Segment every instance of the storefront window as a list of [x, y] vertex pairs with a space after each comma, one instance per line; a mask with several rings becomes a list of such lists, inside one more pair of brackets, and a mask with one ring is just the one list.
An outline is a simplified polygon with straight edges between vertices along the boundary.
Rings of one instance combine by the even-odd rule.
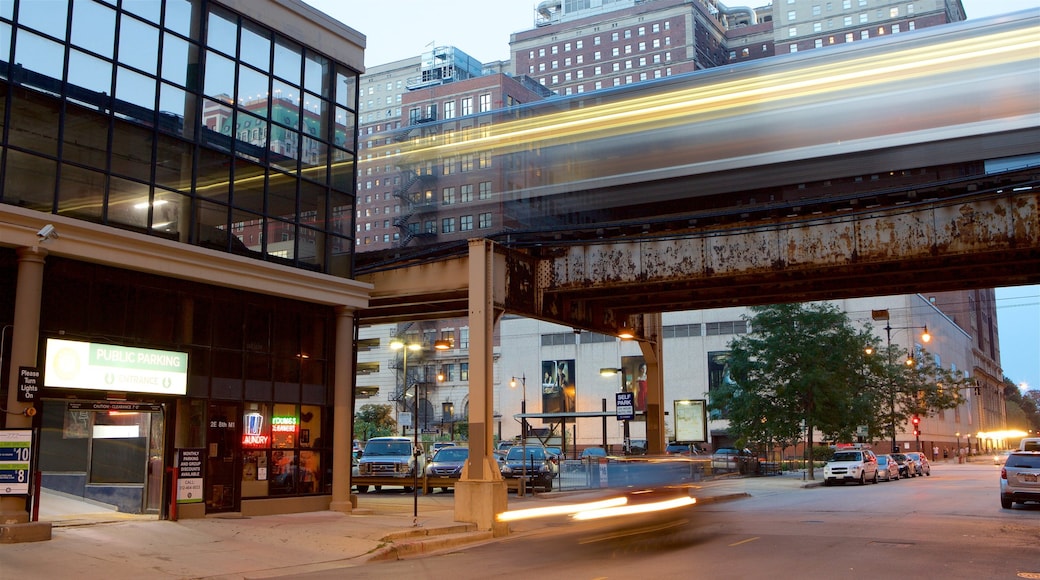
[[323, 471], [324, 456], [327, 452], [322, 441], [324, 417], [320, 406], [306, 405], [247, 403], [244, 410], [243, 429], [242, 497], [256, 497], [318, 493], [325, 492], [331, 476]]

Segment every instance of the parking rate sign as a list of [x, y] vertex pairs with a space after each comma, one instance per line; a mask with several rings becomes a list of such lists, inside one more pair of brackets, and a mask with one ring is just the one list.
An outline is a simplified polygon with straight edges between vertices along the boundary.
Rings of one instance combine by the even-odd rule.
[[622, 392], [620, 393], [616, 393], [616, 416], [617, 420], [631, 420], [635, 418], [634, 407], [634, 393], [628, 392]]
[[29, 491], [31, 449], [32, 445], [32, 430], [8, 429], [0, 431], [0, 495], [27, 495]]

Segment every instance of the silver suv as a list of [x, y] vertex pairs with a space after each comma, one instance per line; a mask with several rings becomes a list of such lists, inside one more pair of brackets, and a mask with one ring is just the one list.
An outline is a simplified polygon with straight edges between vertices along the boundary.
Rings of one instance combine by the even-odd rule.
[[874, 484], [878, 483], [878, 467], [876, 455], [868, 449], [844, 449], [835, 452], [833, 458], [824, 465], [824, 485], [830, 485], [836, 482], [856, 482], [862, 485], [869, 481]]
[[1001, 470], [1000, 481], [1000, 500], [1002, 508], [1011, 509], [1014, 503], [1035, 502], [1040, 502], [1040, 451], [1014, 451], [1008, 457]]

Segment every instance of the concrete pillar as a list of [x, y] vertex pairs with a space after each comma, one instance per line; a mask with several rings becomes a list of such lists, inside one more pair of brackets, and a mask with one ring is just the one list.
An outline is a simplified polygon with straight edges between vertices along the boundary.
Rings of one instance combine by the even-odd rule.
[[647, 365], [647, 380], [648, 386], [646, 415], [647, 453], [654, 455], [664, 454], [666, 434], [664, 427], [664, 395], [662, 333], [662, 317], [660, 313], [643, 315], [643, 330], [646, 340], [642, 340], [639, 344], [644, 360]]
[[334, 410], [332, 466], [333, 480], [330, 510], [350, 513], [354, 507], [350, 493], [351, 460], [353, 437], [352, 431], [354, 407], [354, 398], [353, 387], [355, 371], [353, 349], [355, 330], [355, 319], [353, 310], [339, 305], [335, 311], [336, 317], [335, 321], [334, 370], [333, 382], [334, 400], [333, 404]]
[[[32, 428], [32, 419], [22, 412], [32, 404], [19, 402], [17, 398], [18, 370], [20, 366], [38, 367], [39, 324], [42, 300], [44, 265], [48, 252], [38, 246], [17, 248], [18, 264], [13, 327], [12, 332], [8, 397], [6, 403], [7, 412], [4, 427], [9, 428]], [[29, 522], [29, 514], [26, 508], [27, 496], [0, 496], [0, 543], [10, 543], [47, 540], [51, 539], [51, 523]], [[40, 441], [36, 440], [33, 447], [38, 447]]]
[[470, 348], [469, 411], [469, 458], [464, 468], [462, 476], [455, 489], [455, 521], [474, 523], [481, 530], [500, 535], [508, 533], [508, 525], [497, 523], [494, 516], [507, 510], [507, 490], [493, 454], [493, 330], [496, 319], [494, 309], [496, 289], [504, 292], [504, 274], [495, 272], [493, 246], [489, 240], [469, 240], [469, 298]]

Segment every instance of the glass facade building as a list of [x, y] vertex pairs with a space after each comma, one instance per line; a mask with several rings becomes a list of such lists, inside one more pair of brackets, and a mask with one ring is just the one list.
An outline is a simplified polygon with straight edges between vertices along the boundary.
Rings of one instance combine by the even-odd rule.
[[3, 78], [3, 203], [75, 218], [342, 277], [350, 277], [353, 242], [354, 176], [358, 71], [213, 1], [179, 0], [157, 2], [60, 1], [0, 3], [0, 74]]
[[[331, 477], [338, 446], [349, 470], [350, 429], [335, 429], [335, 409], [348, 409], [353, 372], [354, 312], [368, 303], [368, 287], [353, 280], [358, 78], [363, 70], [364, 36], [297, 0], [0, 0], [0, 325], [3, 329], [0, 400], [17, 411], [3, 418], [0, 427], [38, 429], [38, 462], [44, 488], [115, 505], [120, 511], [166, 515], [177, 504], [179, 518], [215, 512], [270, 513], [349, 508], [349, 486]], [[188, 501], [170, 491], [170, 468], [197, 457], [201, 476]], [[41, 388], [33, 401], [14, 396], [20, 367], [42, 370]], [[138, 356], [147, 361], [181, 361], [173, 374], [127, 361]], [[17, 413], [28, 405], [38, 414]]]

